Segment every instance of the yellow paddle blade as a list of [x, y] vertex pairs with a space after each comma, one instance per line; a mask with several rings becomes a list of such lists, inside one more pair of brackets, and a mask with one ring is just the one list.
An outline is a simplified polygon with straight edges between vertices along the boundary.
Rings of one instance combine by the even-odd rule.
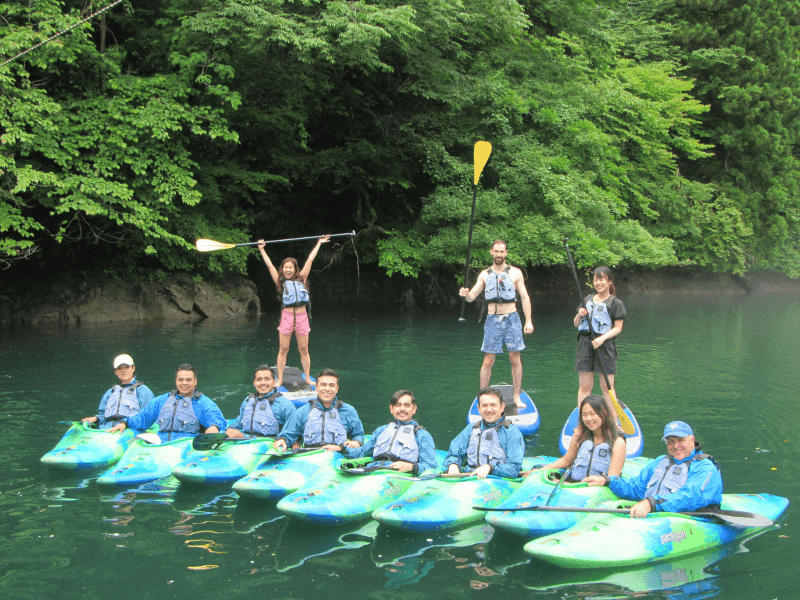
[[479, 180], [480, 175], [490, 156], [492, 150], [492, 146], [489, 142], [483, 141], [477, 141], [474, 147], [474, 185], [477, 185]]
[[229, 249], [235, 247], [235, 244], [227, 244], [218, 242], [213, 240], [205, 239], [198, 239], [196, 242], [196, 247], [198, 251], [203, 252], [208, 252], [226, 249]]
[[627, 435], [633, 435], [635, 432], [635, 427], [620, 405], [613, 390], [609, 390], [609, 394], [612, 400], [615, 410], [617, 413], [621, 426], [623, 432]]

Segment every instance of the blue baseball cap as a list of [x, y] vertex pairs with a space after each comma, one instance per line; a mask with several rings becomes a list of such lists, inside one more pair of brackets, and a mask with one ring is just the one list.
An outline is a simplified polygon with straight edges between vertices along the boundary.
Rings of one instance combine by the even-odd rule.
[[693, 434], [692, 428], [686, 423], [682, 421], [673, 421], [665, 426], [662, 441], [665, 441], [668, 436], [673, 436], [682, 438]]

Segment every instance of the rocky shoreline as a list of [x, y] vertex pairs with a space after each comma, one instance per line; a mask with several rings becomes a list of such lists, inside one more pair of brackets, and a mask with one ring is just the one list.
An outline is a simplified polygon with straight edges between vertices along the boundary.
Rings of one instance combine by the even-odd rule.
[[[277, 311], [279, 307], [271, 280], [259, 271], [254, 282], [242, 276], [229, 276], [219, 281], [205, 282], [184, 274], [173, 275], [159, 282], [128, 282], [112, 279], [83, 280], [66, 275], [46, 280], [18, 281], [0, 291], [0, 323], [34, 324], [53, 323], [62, 325], [124, 321], [194, 322], [205, 319], [244, 319], [259, 316], [264, 305], [266, 311]], [[388, 276], [376, 268], [362, 268], [359, 276], [333, 271], [312, 274], [313, 296], [328, 305], [347, 305], [409, 312], [454, 306], [458, 303], [457, 286], [451, 275], [433, 275], [418, 279]], [[698, 269], [673, 267], [656, 270], [621, 269], [616, 272], [616, 285], [622, 297], [638, 294], [755, 294], [800, 292], [800, 281], [772, 271], [753, 271], [741, 276]], [[567, 268], [525, 268], [526, 284], [532, 297], [575, 296], [574, 280]]]

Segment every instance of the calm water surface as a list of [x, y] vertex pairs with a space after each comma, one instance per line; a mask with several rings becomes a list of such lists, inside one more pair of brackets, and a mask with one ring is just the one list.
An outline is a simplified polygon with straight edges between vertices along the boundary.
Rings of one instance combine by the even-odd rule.
[[[5, 425], [5, 457], [0, 472], [0, 598], [22, 598], [286, 598], [598, 598], [602, 597], [800, 599], [800, 537], [791, 506], [780, 527], [737, 547], [653, 569], [625, 572], [559, 570], [528, 562], [520, 540], [480, 526], [447, 534], [408, 537], [385, 532], [370, 521], [343, 528], [310, 528], [284, 519], [271, 504], [243, 503], [226, 487], [199, 491], [156, 485], [110, 494], [98, 488], [93, 479], [45, 471], [38, 458], [54, 446], [67, 427], [57, 422], [92, 415], [104, 390], [114, 383], [111, 359], [123, 351], [135, 356], [138, 376], [158, 394], [173, 389], [175, 366], [189, 361], [199, 369], [199, 389], [217, 401], [226, 416], [233, 417], [250, 386], [253, 365], [276, 359], [276, 316], [249, 323], [218, 321], [179, 326], [124, 324], [62, 328], [4, 327], [0, 331], [0, 411]], [[765, 295], [710, 298], [644, 296], [625, 299], [629, 317], [619, 341], [618, 395], [633, 408], [645, 434], [645, 456], [662, 454], [661, 433], [664, 423], [680, 418], [693, 424], [697, 437], [722, 466], [726, 492], [769, 492], [800, 501], [798, 426], [798, 366], [800, 362], [800, 301], [795, 297]], [[389, 395], [400, 387], [414, 390], [420, 405], [418, 417], [443, 449], [464, 425], [466, 412], [477, 387], [482, 329], [475, 315], [460, 325], [455, 314], [412, 317], [319, 311], [312, 323], [312, 371], [331, 366], [341, 374], [340, 397], [356, 406], [368, 432], [387, 421]], [[530, 392], [542, 415], [540, 432], [528, 442], [528, 455], [557, 453], [557, 436], [575, 401], [573, 303], [535, 301], [535, 333], [526, 339], [524, 388]], [[494, 382], [511, 380], [506, 356], [495, 364]], [[289, 364], [299, 362], [293, 346]]]

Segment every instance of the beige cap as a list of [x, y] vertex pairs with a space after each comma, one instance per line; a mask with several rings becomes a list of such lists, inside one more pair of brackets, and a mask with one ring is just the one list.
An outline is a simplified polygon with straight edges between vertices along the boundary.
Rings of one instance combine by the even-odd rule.
[[133, 366], [135, 364], [132, 357], [126, 353], [121, 355], [117, 356], [114, 360], [113, 364], [115, 369], [119, 368], [121, 365], [129, 365]]

